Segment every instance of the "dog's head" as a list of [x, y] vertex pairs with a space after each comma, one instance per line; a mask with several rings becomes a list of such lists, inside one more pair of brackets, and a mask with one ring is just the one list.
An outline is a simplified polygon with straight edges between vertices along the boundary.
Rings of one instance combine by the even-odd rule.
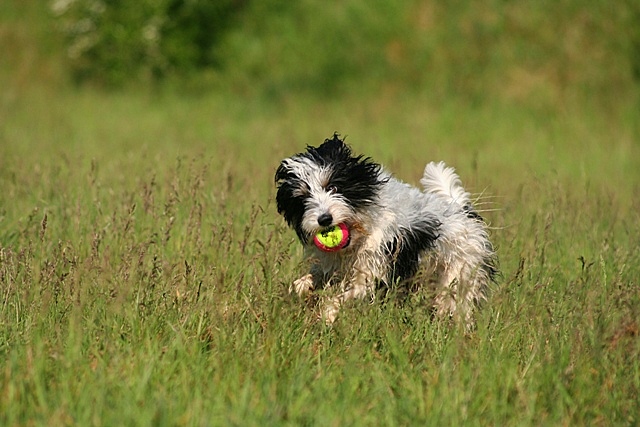
[[308, 244], [313, 236], [327, 227], [343, 223], [356, 232], [362, 227], [361, 220], [368, 210], [377, 204], [378, 192], [385, 179], [381, 176], [381, 166], [366, 157], [353, 155], [351, 150], [338, 135], [334, 134], [331, 139], [327, 139], [318, 147], [308, 146], [306, 152], [297, 154], [282, 161], [275, 174], [275, 180], [278, 187], [276, 199], [278, 211], [295, 231], [303, 244]]

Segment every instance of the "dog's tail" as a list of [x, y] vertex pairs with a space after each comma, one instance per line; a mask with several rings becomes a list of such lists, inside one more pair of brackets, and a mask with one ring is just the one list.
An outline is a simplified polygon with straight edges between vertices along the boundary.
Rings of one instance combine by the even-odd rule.
[[447, 167], [444, 162], [435, 163], [431, 161], [425, 168], [423, 177], [420, 181], [424, 188], [425, 192], [437, 194], [448, 199], [452, 202], [465, 206], [470, 206], [470, 195], [463, 187], [459, 176], [455, 173], [455, 169], [451, 167]]

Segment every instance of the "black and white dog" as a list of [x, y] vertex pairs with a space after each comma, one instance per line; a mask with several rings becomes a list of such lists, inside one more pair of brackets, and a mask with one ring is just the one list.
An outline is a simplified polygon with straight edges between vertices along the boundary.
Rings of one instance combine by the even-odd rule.
[[[489, 283], [496, 273], [496, 258], [484, 221], [471, 205], [470, 194], [465, 191], [457, 174], [443, 163], [428, 163], [421, 181], [424, 191], [396, 179], [368, 157], [355, 156], [338, 134], [317, 147], [308, 146], [306, 151], [283, 160], [275, 173], [277, 210], [296, 232], [312, 262], [310, 272], [294, 282], [289, 291], [302, 295], [331, 285], [338, 288], [336, 296], [324, 302], [320, 315], [330, 324], [336, 319], [340, 307], [348, 300], [373, 296], [376, 284], [392, 285], [412, 279], [420, 269], [423, 284], [433, 289], [433, 309], [439, 317], [453, 317], [471, 326], [474, 306], [487, 298]], [[338, 251], [325, 252], [314, 245], [314, 236], [335, 225], [348, 229], [349, 240]]]

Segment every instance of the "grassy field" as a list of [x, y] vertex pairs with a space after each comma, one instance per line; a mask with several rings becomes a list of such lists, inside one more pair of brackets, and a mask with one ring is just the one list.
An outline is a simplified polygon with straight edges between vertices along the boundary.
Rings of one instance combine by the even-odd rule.
[[[39, 0], [2, 0], [0, 10], [0, 426], [435, 425], [640, 425], [640, 124], [637, 79], [638, 9], [632, 0], [612, 8], [602, 2], [511, 2], [507, 8], [471, 1], [448, 3], [412, 1], [404, 8], [388, 2], [351, 2], [319, 7], [312, 3], [251, 2], [243, 25], [231, 32], [223, 47], [231, 71], [184, 84], [142, 85], [114, 92], [72, 86], [50, 12]], [[443, 160], [456, 167], [468, 189], [478, 195], [500, 258], [501, 274], [471, 333], [429, 317], [426, 296], [418, 291], [401, 304], [397, 295], [351, 304], [332, 328], [316, 321], [315, 311], [287, 293], [287, 288], [306, 268], [297, 239], [275, 212], [273, 175], [281, 159], [323, 141], [337, 130], [356, 151], [368, 154], [406, 181], [417, 185], [426, 161]], [[299, 17], [318, 15], [311, 25]]]
[[[318, 102], [295, 99], [277, 104], [241, 101], [228, 96], [185, 97], [176, 95], [104, 94], [88, 91], [27, 91], [3, 104], [0, 121], [0, 425], [636, 425], [640, 420], [637, 397], [640, 390], [640, 273], [639, 226], [640, 141], [633, 115], [599, 112], [584, 106], [553, 113], [488, 105], [477, 107], [454, 101], [435, 106], [424, 96], [355, 98]], [[295, 237], [275, 212], [273, 174], [279, 160], [338, 131], [344, 133], [356, 151], [369, 153], [408, 182], [417, 183], [425, 161], [442, 159], [456, 166], [470, 190], [482, 194], [503, 269], [490, 301], [478, 315], [478, 328], [468, 335], [446, 323], [431, 320], [420, 292], [401, 305], [393, 297], [352, 305], [332, 328], [315, 321], [314, 311], [286, 293], [287, 285], [305, 269]]]

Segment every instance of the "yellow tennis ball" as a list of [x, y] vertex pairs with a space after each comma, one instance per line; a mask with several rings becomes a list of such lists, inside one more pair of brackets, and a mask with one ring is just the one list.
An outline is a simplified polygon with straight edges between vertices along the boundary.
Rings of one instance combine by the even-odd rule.
[[345, 224], [339, 224], [323, 230], [314, 236], [314, 244], [321, 250], [327, 252], [334, 252], [346, 247], [349, 242], [349, 230]]

